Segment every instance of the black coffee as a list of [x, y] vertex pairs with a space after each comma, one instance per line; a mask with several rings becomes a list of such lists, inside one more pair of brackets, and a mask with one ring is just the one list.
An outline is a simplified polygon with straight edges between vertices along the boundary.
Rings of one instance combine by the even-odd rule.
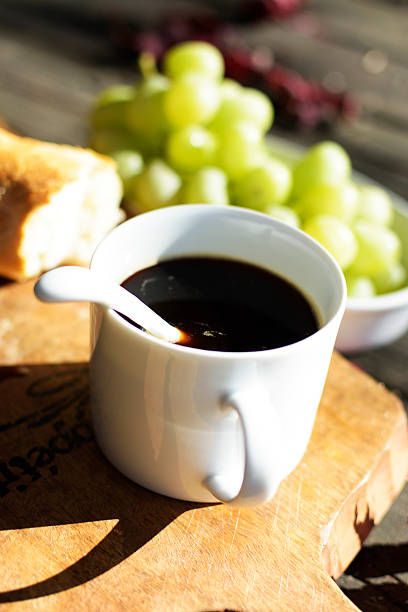
[[134, 294], [171, 324], [186, 333], [187, 338], [179, 343], [196, 348], [218, 351], [257, 351], [285, 346], [303, 339], [317, 331], [318, 325], [315, 313], [309, 303], [297, 288], [277, 275], [254, 265], [234, 260], [208, 257], [187, 257], [160, 262], [155, 265], [137, 272], [123, 282], [122, 286]]

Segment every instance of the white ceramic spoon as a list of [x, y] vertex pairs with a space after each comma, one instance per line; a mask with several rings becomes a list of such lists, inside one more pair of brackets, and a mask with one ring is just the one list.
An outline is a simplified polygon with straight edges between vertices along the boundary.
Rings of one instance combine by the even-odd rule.
[[37, 298], [46, 302], [66, 302], [87, 301], [100, 304], [111, 308], [126, 316], [154, 336], [172, 343], [178, 342], [182, 336], [182, 332], [168, 323], [134, 295], [116, 283], [102, 278], [93, 271], [89, 269], [77, 266], [63, 266], [44, 273], [34, 286], [34, 291]]

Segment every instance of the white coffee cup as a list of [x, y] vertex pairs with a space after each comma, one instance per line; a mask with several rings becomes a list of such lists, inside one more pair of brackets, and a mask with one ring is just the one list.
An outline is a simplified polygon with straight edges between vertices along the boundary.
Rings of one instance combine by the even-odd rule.
[[161, 260], [190, 255], [221, 256], [255, 264], [278, 274], [291, 282], [309, 299], [320, 319], [321, 329], [305, 339], [281, 348], [250, 352], [222, 352], [197, 349], [168, 343], [139, 330], [114, 311], [97, 305], [92, 305], [91, 403], [96, 438], [106, 457], [124, 474], [144, 487], [171, 497], [201, 502], [223, 501], [235, 506], [251, 506], [271, 500], [280, 483], [298, 464], [308, 444], [327, 373], [334, 344], [345, 306], [346, 292], [344, 278], [334, 259], [316, 242], [302, 232], [265, 215], [236, 207], [201, 205], [197, 204], [164, 208], [138, 216], [117, 227], [103, 240], [94, 253], [91, 268], [118, 282], [122, 282], [132, 274]]

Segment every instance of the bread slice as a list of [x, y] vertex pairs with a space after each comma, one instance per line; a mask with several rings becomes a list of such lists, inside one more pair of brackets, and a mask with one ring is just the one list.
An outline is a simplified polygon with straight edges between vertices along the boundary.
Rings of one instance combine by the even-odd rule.
[[97, 244], [108, 231], [123, 219], [124, 215], [119, 207], [122, 194], [121, 182], [117, 174], [115, 162], [111, 159], [82, 148], [43, 142], [18, 136], [0, 127], [0, 276], [18, 280], [24, 280], [63, 263], [72, 263], [88, 265], [93, 251]]

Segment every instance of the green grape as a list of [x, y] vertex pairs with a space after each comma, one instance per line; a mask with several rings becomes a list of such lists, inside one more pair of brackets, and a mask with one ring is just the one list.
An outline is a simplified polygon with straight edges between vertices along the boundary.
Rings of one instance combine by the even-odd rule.
[[359, 298], [368, 298], [373, 297], [376, 293], [376, 289], [374, 284], [372, 280], [367, 276], [357, 276], [347, 273], [346, 272], [345, 276], [347, 287], [347, 291], [348, 297]]
[[134, 178], [136, 176], [140, 174], [143, 168], [143, 158], [137, 151], [129, 150], [120, 150], [122, 151], [117, 151], [112, 154], [113, 159], [117, 162], [117, 169], [124, 186], [125, 196], [127, 191], [129, 184]]
[[207, 42], [189, 41], [175, 45], [167, 51], [164, 57], [164, 70], [166, 74], [172, 78], [176, 78], [188, 72], [196, 72], [202, 74], [208, 78], [215, 79], [222, 79], [224, 72], [224, 61], [222, 55], [217, 48]]
[[242, 87], [234, 91], [230, 85], [228, 95], [224, 95], [217, 112], [212, 123], [212, 128], [215, 130], [221, 129], [231, 123], [242, 120], [250, 122], [257, 126], [264, 133], [271, 127], [273, 119], [273, 107], [268, 97], [261, 92], [255, 89]]
[[165, 95], [169, 88], [169, 80], [161, 74], [154, 74], [153, 75], [141, 81], [136, 89], [136, 94], [133, 101], [128, 104], [126, 111], [126, 124], [128, 129], [132, 134], [138, 143], [138, 148], [144, 155], [149, 157], [159, 154], [163, 145], [165, 135], [168, 129], [168, 124], [165, 115], [163, 106]]
[[391, 200], [386, 191], [379, 187], [371, 185], [364, 185], [359, 188], [359, 194], [357, 214], [357, 218], [364, 219], [381, 225], [388, 226], [390, 225], [393, 219], [393, 212]]
[[220, 97], [221, 101], [227, 99], [236, 97], [240, 95], [243, 91], [243, 87], [236, 81], [232, 79], [226, 78], [220, 82]]
[[394, 262], [381, 272], [373, 276], [373, 281], [378, 293], [383, 294], [401, 289], [405, 284], [407, 280], [407, 271], [401, 262]]
[[357, 253], [358, 246], [354, 234], [344, 221], [332, 215], [318, 215], [307, 220], [303, 226], [303, 230], [316, 240], [332, 254], [342, 269], [348, 268], [355, 258]]
[[352, 220], [356, 213], [358, 198], [358, 190], [351, 182], [338, 185], [328, 184], [319, 184], [312, 187], [297, 201], [296, 205], [302, 217], [306, 219], [319, 214], [330, 214], [338, 217], [348, 223]]
[[118, 129], [108, 128], [110, 129], [97, 130], [91, 135], [90, 145], [94, 150], [102, 154], [108, 155], [112, 155], [114, 152], [122, 150], [133, 150], [138, 148], [138, 143], [134, 136], [124, 129]]
[[401, 244], [397, 235], [390, 229], [380, 225], [364, 220], [359, 220], [353, 225], [353, 230], [358, 242], [358, 250], [350, 271], [354, 274], [372, 276], [380, 273], [400, 258], [401, 250]]
[[293, 199], [298, 198], [312, 187], [321, 183], [338, 185], [348, 181], [350, 177], [351, 167], [350, 159], [346, 152], [341, 146], [334, 142], [328, 141], [323, 141], [310, 148], [295, 166], [293, 172]]
[[202, 168], [188, 180], [182, 191], [181, 198], [181, 203], [197, 203], [227, 205], [229, 204], [229, 199], [227, 185], [227, 178], [224, 172], [218, 168], [209, 166]]
[[90, 114], [90, 125], [93, 130], [124, 127], [126, 120], [126, 115], [129, 104], [135, 97], [135, 87], [127, 85], [117, 85], [105, 89], [100, 92], [96, 99]]
[[216, 148], [216, 139], [214, 135], [206, 129], [197, 125], [190, 125], [173, 132], [168, 137], [166, 145], [166, 156], [169, 163], [177, 170], [181, 172], [192, 172], [197, 170], [201, 167], [213, 163]]
[[212, 119], [216, 112], [219, 104], [219, 85], [212, 80], [196, 73], [187, 73], [172, 82], [171, 86], [164, 96], [164, 110], [169, 123], [174, 127], [181, 127], [191, 124], [206, 124]]
[[122, 102], [127, 102], [133, 99], [135, 95], [135, 85], [118, 84], [120, 85], [113, 85], [106, 88], [99, 92], [95, 100], [94, 107], [102, 107], [104, 106]]
[[264, 160], [262, 164], [248, 171], [237, 183], [235, 189], [235, 195], [236, 203], [240, 205], [258, 210], [263, 211], [269, 206], [275, 204], [281, 204], [286, 201], [291, 189], [291, 173], [285, 164], [275, 159], [269, 158]]
[[181, 179], [178, 174], [163, 161], [160, 159], [153, 159], [145, 168], [141, 174], [135, 177], [130, 186], [128, 197], [131, 203], [130, 206], [132, 212], [144, 212], [157, 208], [177, 203], [177, 197], [181, 184]]
[[259, 129], [251, 123], [240, 121], [226, 127], [218, 133], [219, 142], [217, 154], [217, 165], [221, 167], [231, 179], [236, 179], [242, 176], [251, 168], [257, 165], [261, 156], [262, 135]]
[[91, 112], [90, 117], [91, 130], [97, 130], [113, 128], [112, 129], [122, 128], [126, 126], [127, 113], [130, 102], [126, 101], [127, 102], [119, 102], [94, 108]]
[[281, 205], [272, 205], [265, 208], [264, 212], [272, 217], [284, 222], [294, 227], [300, 228], [300, 221], [299, 217], [295, 211], [291, 208], [287, 206]]

